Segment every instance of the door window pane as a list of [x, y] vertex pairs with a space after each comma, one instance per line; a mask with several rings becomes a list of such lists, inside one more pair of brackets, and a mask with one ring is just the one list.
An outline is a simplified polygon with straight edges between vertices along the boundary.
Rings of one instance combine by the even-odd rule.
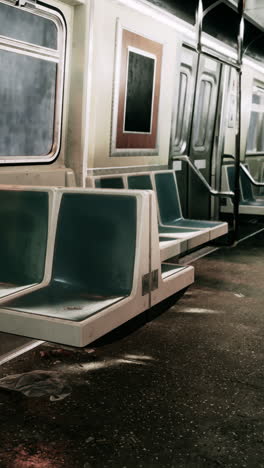
[[196, 148], [205, 146], [208, 126], [208, 122], [210, 106], [211, 101], [212, 89], [212, 83], [206, 80], [202, 80], [200, 85], [200, 89], [197, 109], [196, 114], [195, 126], [194, 131], [194, 145]]
[[178, 105], [177, 120], [176, 125], [175, 140], [174, 144], [178, 147], [180, 146], [183, 139], [183, 129], [185, 117], [186, 105], [187, 90], [188, 78], [186, 73], [181, 72], [180, 75], [179, 96]]

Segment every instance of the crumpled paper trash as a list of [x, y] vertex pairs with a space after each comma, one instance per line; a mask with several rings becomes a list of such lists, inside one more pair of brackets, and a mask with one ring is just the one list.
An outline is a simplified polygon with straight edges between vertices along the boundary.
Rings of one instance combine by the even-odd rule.
[[0, 388], [20, 392], [29, 397], [33, 397], [50, 396], [50, 401], [57, 401], [62, 400], [68, 396], [71, 392], [71, 388], [66, 381], [64, 376], [58, 372], [37, 370], [20, 374], [10, 375], [0, 379]]

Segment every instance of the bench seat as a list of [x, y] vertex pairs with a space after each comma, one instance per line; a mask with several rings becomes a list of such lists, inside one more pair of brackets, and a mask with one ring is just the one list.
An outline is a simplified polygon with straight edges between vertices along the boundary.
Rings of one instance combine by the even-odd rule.
[[[204, 231], [198, 230], [194, 228], [189, 227], [185, 228], [181, 226], [173, 227], [162, 226], [158, 219], [158, 229], [160, 237], [169, 237], [177, 239], [181, 241], [181, 248], [180, 252], [183, 253], [209, 241], [209, 234]], [[155, 183], [154, 178], [156, 173], [154, 172], [152, 173], [148, 173], [128, 174], [126, 177], [127, 182], [127, 186], [132, 189], [155, 190]]]
[[187, 266], [177, 265], [169, 261], [161, 262], [158, 245], [159, 239], [157, 217], [157, 206], [156, 197], [154, 191], [148, 191], [151, 202], [150, 204], [151, 208], [151, 222], [152, 226], [151, 230], [152, 234], [151, 239], [151, 266], [152, 274], [156, 279], [151, 287], [152, 291], [151, 296], [151, 307], [173, 294], [186, 288], [194, 281], [194, 270], [192, 266]]
[[242, 206], [255, 207], [259, 207], [264, 208], [264, 199], [261, 200], [257, 199], [255, 200], [241, 200], [240, 205]]
[[165, 226], [158, 226], [160, 237], [165, 236], [168, 238], [177, 239], [181, 240], [182, 248], [181, 252], [183, 253], [196, 247], [209, 242], [209, 232], [204, 230], [202, 231], [185, 230], [185, 229], [171, 227]]
[[228, 225], [224, 222], [190, 219], [183, 218], [181, 208], [176, 179], [175, 175], [173, 171], [162, 171], [154, 173], [154, 180], [158, 203], [159, 211], [160, 226], [167, 227], [165, 226], [186, 229], [191, 229], [200, 231], [204, 231], [208, 233], [208, 240], [212, 240], [221, 236], [228, 232]]
[[186, 228], [192, 228], [193, 233], [195, 228], [199, 232], [204, 231], [208, 231], [208, 241], [214, 239], [223, 235], [227, 233], [227, 224], [222, 222], [215, 222], [199, 220], [187, 219], [181, 218], [173, 221], [169, 221], [169, 227], [176, 227], [182, 229], [186, 232]]
[[30, 314], [42, 315], [48, 317], [61, 318], [65, 320], [77, 321], [81, 321], [110, 306], [123, 299], [126, 296], [108, 297], [90, 296], [85, 288], [79, 288], [72, 285], [56, 281], [48, 286], [16, 299], [12, 301], [11, 307], [6, 307], [6, 309], [19, 311]]
[[159, 236], [159, 244], [161, 260], [162, 262], [170, 258], [177, 256], [181, 254], [183, 248], [183, 244], [180, 240], [166, 236]]
[[[264, 199], [259, 199], [255, 197], [250, 179], [248, 177], [244, 171], [240, 167], [240, 193], [239, 214], [244, 215], [255, 215], [260, 216], [264, 215]], [[234, 165], [227, 164], [222, 167], [222, 190], [230, 190], [234, 191], [235, 175], [235, 169]], [[226, 199], [228, 200], [223, 201], [221, 207], [221, 212], [226, 213], [233, 213], [233, 203], [231, 199]], [[246, 165], [245, 164], [245, 168], [248, 169]]]
[[[159, 211], [159, 218], [158, 222], [160, 235], [167, 237], [171, 237], [182, 241], [180, 252], [182, 253], [188, 250], [198, 247], [227, 233], [228, 229], [227, 223], [223, 222], [202, 220], [190, 219], [184, 219], [182, 215], [177, 183], [174, 172], [170, 170], [158, 171], [110, 175], [90, 177], [87, 178], [87, 185], [95, 187], [122, 188], [126, 188], [138, 190], [155, 190], [157, 198]], [[163, 239], [160, 243], [161, 256], [163, 260], [167, 259], [164, 248], [164, 242]], [[170, 213], [168, 219], [166, 217], [166, 212]]]
[[[51, 272], [48, 284], [42, 284], [37, 291], [24, 290], [20, 297], [6, 299], [0, 306], [0, 331], [76, 346], [84, 346], [139, 314], [158, 302], [191, 284], [194, 276], [193, 267], [171, 268], [169, 273], [163, 271], [158, 247], [159, 241], [156, 221], [153, 230], [152, 219], [157, 217], [154, 193], [149, 191], [69, 189], [57, 189], [55, 198], [56, 214], [54, 221], [55, 227], [49, 261]], [[169, 243], [176, 240], [165, 240]]]
[[186, 267], [169, 263], [163, 262], [161, 266], [162, 279], [165, 279], [175, 274], [175, 273], [179, 273], [183, 271]]

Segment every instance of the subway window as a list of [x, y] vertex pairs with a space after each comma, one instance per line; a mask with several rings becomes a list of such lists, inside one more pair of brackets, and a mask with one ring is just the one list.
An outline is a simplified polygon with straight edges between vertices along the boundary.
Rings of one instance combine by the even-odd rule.
[[250, 121], [247, 138], [247, 153], [260, 153], [264, 152], [264, 89], [258, 86], [254, 86], [253, 90], [251, 110]]
[[0, 127], [1, 131], [0, 146], [0, 161], [11, 163], [21, 162], [52, 161], [57, 155], [59, 150], [62, 114], [63, 75], [64, 69], [65, 39], [65, 27], [62, 17], [59, 12], [40, 5], [35, 6], [30, 3], [26, 3], [25, 7], [19, 7], [7, 2], [0, 2]]

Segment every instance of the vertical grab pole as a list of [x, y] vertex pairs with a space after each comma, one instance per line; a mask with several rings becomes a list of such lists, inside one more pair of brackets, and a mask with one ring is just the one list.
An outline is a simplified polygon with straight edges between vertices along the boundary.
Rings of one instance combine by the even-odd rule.
[[197, 37], [197, 51], [200, 55], [201, 51], [201, 39], [202, 35], [203, 17], [203, 5], [202, 0], [198, 0], [198, 2], [196, 14], [196, 19]]
[[238, 5], [239, 19], [240, 17], [239, 27], [239, 31], [237, 39], [238, 56], [237, 61], [238, 67], [237, 72], [238, 76], [237, 97], [237, 116], [236, 143], [235, 160], [234, 195], [234, 201], [233, 199], [234, 206], [233, 229], [233, 242], [235, 243], [238, 239], [239, 212], [240, 192], [240, 186], [239, 182], [240, 178], [240, 170], [241, 148], [241, 134], [242, 100], [242, 66], [243, 50], [244, 28], [244, 14], [245, 0], [239, 0]]
[[[197, 55], [196, 71], [195, 78], [195, 83], [194, 87], [195, 93], [197, 92], [199, 72], [201, 53], [201, 39], [202, 35], [203, 13], [203, 7], [202, 0], [198, 0], [198, 3], [196, 13], [196, 25], [197, 43], [196, 47]], [[192, 107], [191, 117], [190, 128], [189, 145], [189, 149], [190, 149], [193, 131], [194, 118], [195, 104], [196, 99], [194, 98], [197, 96], [194, 96]]]
[[[198, 0], [196, 12], [196, 25], [195, 23], [197, 40], [196, 47], [197, 56], [196, 69], [194, 87], [194, 92], [195, 94], [193, 99], [191, 111], [190, 126], [190, 130], [188, 148], [188, 154], [190, 154], [192, 138], [193, 137], [194, 119], [195, 108], [196, 100], [196, 92], [198, 92], [198, 86], [199, 72], [201, 56], [201, 39], [202, 35], [203, 15], [203, 5], [202, 0]], [[190, 182], [189, 177], [189, 167], [187, 164], [187, 181], [188, 179], [187, 187], [188, 185], [187, 212], [189, 213], [190, 206], [189, 193], [189, 186]]]

